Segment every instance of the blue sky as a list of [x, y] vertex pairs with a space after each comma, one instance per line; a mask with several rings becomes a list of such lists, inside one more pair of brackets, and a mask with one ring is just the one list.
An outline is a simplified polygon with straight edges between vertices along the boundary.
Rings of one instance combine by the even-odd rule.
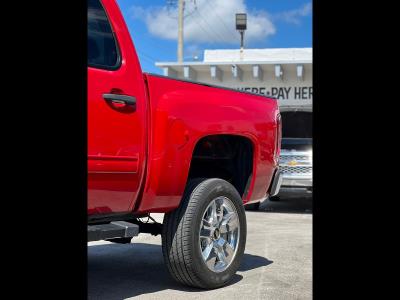
[[[245, 48], [276, 48], [299, 47], [312, 47], [312, 5], [311, 0], [186, 0], [185, 8], [184, 43], [184, 60], [193, 61], [195, 56], [202, 61], [204, 49], [237, 49], [240, 45], [240, 36], [234, 28], [235, 12], [246, 12], [248, 16], [248, 26], [245, 36]], [[177, 13], [176, 6], [167, 2], [178, 2], [171, 0], [117, 0], [126, 21], [140, 59], [143, 71], [161, 74], [161, 70], [154, 65], [154, 61], [176, 61], [177, 41]]]

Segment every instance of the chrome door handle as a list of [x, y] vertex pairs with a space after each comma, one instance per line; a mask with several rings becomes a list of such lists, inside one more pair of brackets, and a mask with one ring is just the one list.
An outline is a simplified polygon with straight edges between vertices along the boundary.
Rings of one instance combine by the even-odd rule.
[[136, 105], [136, 98], [132, 96], [123, 95], [115, 94], [103, 94], [103, 96], [104, 100], [112, 102], [117, 104], [121, 104], [130, 105], [132, 106]]

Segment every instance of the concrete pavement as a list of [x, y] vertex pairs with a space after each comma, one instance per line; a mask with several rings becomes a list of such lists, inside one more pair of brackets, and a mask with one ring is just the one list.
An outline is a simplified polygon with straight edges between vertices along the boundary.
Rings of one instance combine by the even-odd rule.
[[[169, 275], [163, 260], [161, 248], [161, 237], [142, 234], [132, 240], [131, 244], [125, 245], [103, 242], [94, 242], [88, 243], [88, 279], [89, 299], [142, 299], [252, 299], [312, 299], [312, 215], [303, 211], [310, 211], [311, 207], [304, 209], [291, 211], [289, 206], [298, 202], [293, 202], [265, 203], [258, 212], [246, 212], [248, 225], [248, 229], [246, 249], [242, 264], [233, 281], [227, 286], [219, 289], [207, 291], [184, 287], [174, 281]], [[162, 214], [153, 214], [158, 220], [162, 219]], [[282, 214], [279, 210], [286, 211]]]

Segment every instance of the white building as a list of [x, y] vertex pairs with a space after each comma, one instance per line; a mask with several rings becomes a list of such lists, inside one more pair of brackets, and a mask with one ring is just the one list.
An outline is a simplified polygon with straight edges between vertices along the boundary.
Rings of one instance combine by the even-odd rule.
[[219, 50], [204, 50], [204, 60], [200, 62], [196, 61], [179, 63], [175, 62], [157, 62], [156, 66], [162, 68], [164, 75], [177, 78], [190, 80], [243, 90], [275, 97], [279, 102], [282, 111], [295, 109], [308, 111], [312, 111], [312, 48], [278, 48], [274, 49], [244, 49], [242, 54], [239, 49]]

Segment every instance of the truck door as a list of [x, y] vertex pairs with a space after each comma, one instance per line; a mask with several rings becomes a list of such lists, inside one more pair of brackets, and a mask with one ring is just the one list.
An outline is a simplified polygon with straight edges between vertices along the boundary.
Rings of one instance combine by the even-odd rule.
[[140, 186], [145, 166], [146, 120], [146, 97], [143, 76], [135, 50], [123, 18], [115, 2], [107, 0], [88, 0], [88, 92], [87, 97], [88, 119], [88, 214], [103, 214], [129, 211], [135, 203]]

